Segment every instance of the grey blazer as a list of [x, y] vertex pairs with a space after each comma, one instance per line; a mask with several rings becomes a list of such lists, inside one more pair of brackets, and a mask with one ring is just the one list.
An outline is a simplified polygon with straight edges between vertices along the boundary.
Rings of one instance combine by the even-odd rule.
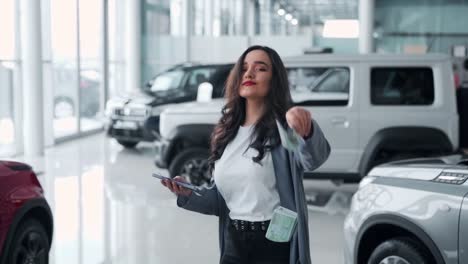
[[[272, 157], [281, 206], [297, 212], [298, 216], [298, 224], [295, 232], [291, 240], [290, 257], [290, 264], [311, 264], [308, 230], [308, 213], [303, 184], [303, 176], [304, 170], [311, 171], [317, 168], [327, 160], [330, 152], [330, 146], [318, 124], [313, 119], [313, 133], [311, 137], [307, 139], [305, 144], [301, 151], [303, 158], [301, 159], [294, 153], [288, 151], [280, 145], [272, 150]], [[228, 224], [229, 211], [223, 198], [217, 189], [216, 185], [214, 184], [209, 187], [204, 188], [201, 192], [201, 196], [194, 195], [186, 196], [178, 196], [177, 205], [185, 209], [204, 214], [219, 216], [219, 234], [220, 256], [223, 256], [225, 242], [228, 238], [229, 233], [227, 232]]]

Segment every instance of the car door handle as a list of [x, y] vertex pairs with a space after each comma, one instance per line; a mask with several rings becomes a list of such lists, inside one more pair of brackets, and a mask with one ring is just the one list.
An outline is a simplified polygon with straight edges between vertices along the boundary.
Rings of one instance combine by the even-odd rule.
[[340, 126], [349, 127], [349, 121], [344, 117], [333, 117], [331, 120], [332, 125], [336, 126]]

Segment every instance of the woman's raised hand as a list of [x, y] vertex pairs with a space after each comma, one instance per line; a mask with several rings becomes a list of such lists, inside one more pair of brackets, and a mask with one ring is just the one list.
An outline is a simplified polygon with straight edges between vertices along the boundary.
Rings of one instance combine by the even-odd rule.
[[187, 182], [184, 178], [180, 176], [175, 176], [172, 181], [168, 179], [166, 180], [161, 180], [161, 184], [166, 187], [172, 192], [176, 194], [176, 195], [189, 196], [192, 194], [192, 190], [185, 188], [176, 184], [174, 181], [185, 182]]
[[289, 126], [289, 127], [293, 128], [296, 132], [304, 138], [309, 136], [312, 132], [313, 128], [312, 129], [311, 113], [305, 109], [300, 107], [295, 106], [297, 107], [293, 107], [287, 111], [286, 116], [286, 120]]

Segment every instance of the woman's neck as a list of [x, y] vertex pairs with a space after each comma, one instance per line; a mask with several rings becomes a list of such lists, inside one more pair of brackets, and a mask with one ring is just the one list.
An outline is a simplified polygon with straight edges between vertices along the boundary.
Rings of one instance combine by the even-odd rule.
[[243, 126], [248, 126], [256, 123], [263, 114], [264, 108], [264, 101], [262, 100], [246, 100], [246, 115], [245, 120]]

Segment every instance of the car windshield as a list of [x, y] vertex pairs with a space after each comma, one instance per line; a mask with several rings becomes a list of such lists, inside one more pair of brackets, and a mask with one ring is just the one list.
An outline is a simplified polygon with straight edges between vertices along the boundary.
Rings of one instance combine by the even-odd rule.
[[157, 76], [152, 85], [150, 91], [153, 92], [165, 91], [179, 88], [184, 75], [184, 71], [178, 70], [174, 71], [163, 73], [161, 75]]

